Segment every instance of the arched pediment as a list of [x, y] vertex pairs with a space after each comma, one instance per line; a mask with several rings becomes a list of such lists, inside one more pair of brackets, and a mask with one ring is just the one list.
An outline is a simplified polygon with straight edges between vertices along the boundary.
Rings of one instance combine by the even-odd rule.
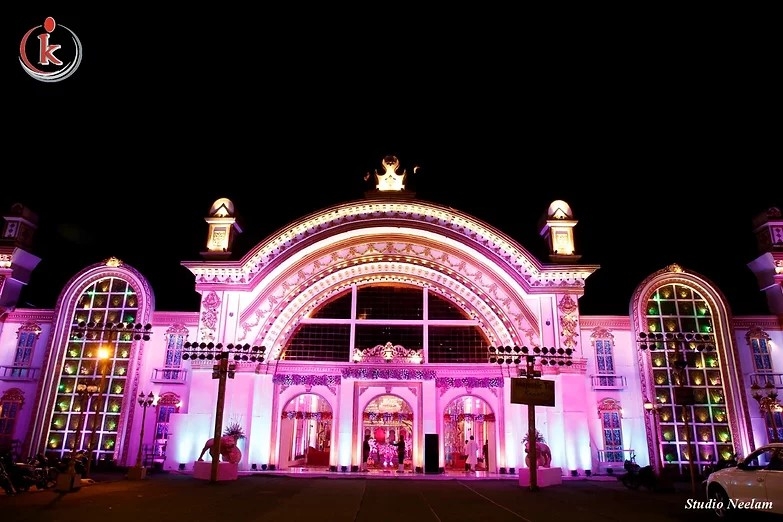
[[194, 274], [197, 285], [219, 284], [250, 285], [274, 268], [277, 263], [314, 243], [342, 232], [363, 229], [366, 234], [372, 234], [372, 230], [393, 227], [414, 229], [426, 234], [448, 238], [481, 252], [519, 280], [528, 291], [558, 287], [583, 287], [586, 278], [599, 267], [591, 265], [543, 265], [528, 251], [497, 229], [469, 215], [447, 207], [416, 200], [395, 201], [386, 199], [374, 200], [369, 199], [339, 205], [308, 215], [279, 230], [254, 248], [239, 261], [214, 263], [194, 262], [182, 263]]
[[260, 244], [239, 261], [214, 263], [182, 263], [195, 274], [197, 287], [200, 291], [242, 291], [243, 295], [236, 337], [238, 341], [268, 346], [272, 359], [302, 318], [315, 308], [353, 285], [384, 283], [398, 283], [426, 287], [458, 305], [488, 334], [494, 344], [539, 345], [541, 332], [537, 299], [557, 293], [582, 293], [585, 278], [598, 267], [579, 265], [543, 265], [527, 251], [502, 233], [471, 217], [449, 208], [416, 201], [392, 201], [384, 199], [349, 203], [304, 217]]

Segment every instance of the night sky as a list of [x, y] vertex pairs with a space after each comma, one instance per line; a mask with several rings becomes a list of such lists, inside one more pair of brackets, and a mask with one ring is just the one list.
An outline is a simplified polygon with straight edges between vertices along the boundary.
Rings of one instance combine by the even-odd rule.
[[[215, 198], [233, 199], [244, 229], [233, 250], [239, 256], [294, 219], [332, 204], [363, 198], [365, 173], [380, 169], [384, 155], [397, 155], [418, 198], [466, 212], [506, 233], [544, 262], [548, 251], [536, 225], [551, 201], [568, 201], [578, 221], [575, 231], [580, 262], [602, 266], [590, 277], [580, 304], [583, 314], [627, 314], [633, 290], [648, 275], [674, 262], [703, 275], [723, 290], [735, 315], [769, 313], [748, 264], [757, 254], [751, 219], [769, 207], [783, 204], [773, 185], [781, 176], [776, 137], [758, 122], [774, 93], [773, 68], [759, 67], [740, 49], [704, 51], [696, 62], [666, 49], [628, 44], [608, 48], [586, 39], [579, 46], [549, 45], [546, 52], [503, 48], [464, 38], [409, 45], [416, 28], [404, 28], [385, 39], [383, 23], [374, 28], [292, 28], [284, 39], [260, 30], [251, 34], [214, 20], [211, 14], [193, 14], [185, 21], [165, 12], [153, 21], [130, 15], [111, 26], [83, 14], [30, 12], [4, 19], [3, 76], [11, 93], [4, 110], [6, 159], [0, 178], [0, 211], [7, 212], [13, 202], [23, 202], [41, 216], [34, 250], [42, 259], [19, 305], [52, 308], [65, 283], [83, 267], [115, 255], [150, 279], [159, 310], [198, 310], [192, 275], [179, 262], [198, 259], [208, 231], [204, 218]], [[50, 14], [79, 35], [85, 58], [72, 78], [49, 85], [26, 76], [18, 63], [19, 38]], [[199, 44], [175, 56], [161, 52], [186, 35]]]

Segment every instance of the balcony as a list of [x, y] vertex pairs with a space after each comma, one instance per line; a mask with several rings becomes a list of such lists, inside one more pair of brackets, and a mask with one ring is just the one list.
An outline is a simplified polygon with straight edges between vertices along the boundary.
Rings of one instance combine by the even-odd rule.
[[627, 460], [635, 461], [636, 451], [632, 449], [616, 449], [612, 450], [598, 450], [598, 465], [599, 471], [604, 472], [610, 469], [613, 470], [611, 472], [624, 470], [624, 461]]
[[620, 375], [591, 375], [592, 390], [620, 390], [626, 388], [627, 384], [625, 377]]
[[40, 368], [25, 366], [0, 366], [0, 380], [7, 381], [33, 381], [37, 379]]
[[153, 372], [151, 380], [155, 383], [164, 383], [181, 384], [185, 382], [187, 373], [187, 370], [180, 368], [155, 368]]
[[783, 389], [783, 374], [779, 373], [753, 373], [749, 375], [750, 386], [755, 384], [763, 388], [769, 381], [778, 389]]

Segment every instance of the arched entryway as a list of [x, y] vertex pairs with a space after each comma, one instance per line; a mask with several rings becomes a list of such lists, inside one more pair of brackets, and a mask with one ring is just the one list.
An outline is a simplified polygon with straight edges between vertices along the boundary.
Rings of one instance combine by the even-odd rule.
[[444, 410], [444, 438], [445, 468], [453, 470], [465, 470], [467, 442], [472, 435], [478, 446], [477, 462], [476, 469], [481, 470], [493, 471], [497, 467], [492, 461], [491, 455], [495, 453], [495, 416], [488, 403], [481, 398], [469, 395], [456, 398], [448, 404]]
[[412, 466], [413, 444], [413, 411], [409, 403], [397, 395], [385, 394], [377, 397], [370, 401], [364, 409], [360, 426], [360, 441], [369, 434], [369, 453], [367, 461], [367, 470], [390, 470], [398, 468], [398, 446], [396, 445], [400, 438], [405, 438], [405, 449], [404, 470], [411, 470]]
[[327, 401], [319, 395], [311, 393], [303, 393], [292, 398], [287, 404], [281, 413], [280, 448], [279, 461], [281, 470], [293, 467], [328, 468], [330, 459], [332, 423], [333, 417], [331, 407]]

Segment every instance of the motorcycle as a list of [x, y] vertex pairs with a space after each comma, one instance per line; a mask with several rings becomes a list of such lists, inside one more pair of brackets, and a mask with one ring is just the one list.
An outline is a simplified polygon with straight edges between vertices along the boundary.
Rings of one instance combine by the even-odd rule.
[[8, 453], [0, 456], [0, 464], [3, 470], [0, 474], [4, 483], [6, 482], [10, 483], [10, 487], [4, 484], [3, 486], [7, 493], [11, 494], [28, 491], [31, 487], [38, 487], [42, 483], [36, 474], [33, 468], [25, 463], [15, 463], [12, 455]]
[[642, 487], [651, 490], [657, 490], [657, 478], [652, 467], [648, 466], [641, 467], [633, 461], [626, 459], [624, 463], [625, 474], [618, 478], [624, 485], [630, 489], [636, 490]]
[[17, 491], [14, 485], [11, 477], [6, 469], [2, 459], [0, 459], [0, 488], [1, 486], [7, 495], [13, 495], [17, 493]]
[[35, 456], [28, 459], [27, 464], [31, 469], [37, 480], [36, 486], [40, 489], [48, 489], [56, 485], [57, 477], [59, 473], [56, 462], [52, 462], [47, 456], [42, 453], [40, 453]]
[[87, 454], [86, 450], [79, 450], [66, 457], [59, 461], [58, 470], [60, 472], [70, 472], [72, 471], [83, 476], [86, 472]]

